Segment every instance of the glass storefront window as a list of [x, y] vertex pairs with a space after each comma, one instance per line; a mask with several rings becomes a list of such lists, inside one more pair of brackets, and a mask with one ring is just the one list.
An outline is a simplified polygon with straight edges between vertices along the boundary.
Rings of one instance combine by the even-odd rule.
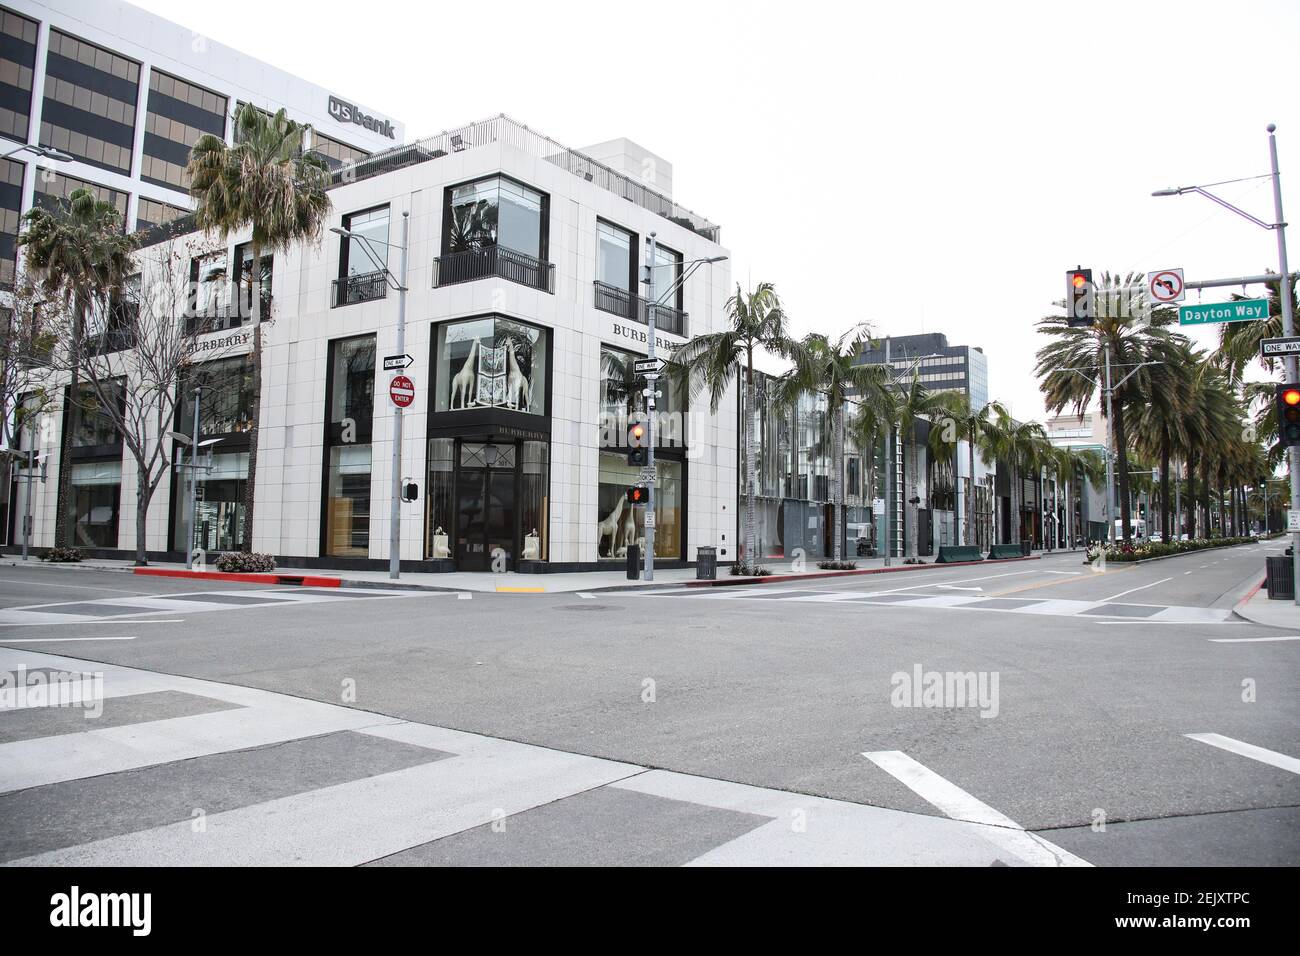
[[[601, 345], [601, 416], [602, 444], [606, 447], [623, 447], [626, 443], [626, 429], [629, 418], [645, 414], [644, 380], [634, 373], [634, 362], [645, 356]], [[684, 390], [669, 377], [658, 379], [658, 390], [663, 394], [657, 399], [654, 438], [656, 448], [677, 448], [686, 446], [686, 399]]]
[[376, 345], [374, 335], [331, 342], [331, 383], [330, 422], [335, 425], [346, 425], [350, 422], [368, 433], [373, 417], [375, 378], [375, 355]]
[[193, 365], [188, 369], [183, 383], [179, 430], [186, 435], [192, 435], [194, 406], [194, 385], [203, 386], [201, 404], [201, 436], [241, 434], [247, 432], [251, 425], [253, 394], [252, 390], [253, 368], [251, 357], [242, 355]]
[[434, 362], [436, 378], [435, 411], [441, 412], [479, 407], [498, 407], [535, 414], [546, 414], [548, 330], [531, 326], [498, 315], [439, 325], [436, 333]]
[[[597, 530], [597, 559], [602, 560], [625, 560], [628, 546], [634, 542], [644, 548], [644, 507], [626, 504], [626, 489], [638, 483], [639, 468], [627, 464], [623, 454], [602, 452], [599, 459], [599, 476]], [[655, 557], [671, 560], [681, 558], [684, 539], [685, 504], [682, 489], [682, 463], [674, 460], [661, 459], [656, 462], [658, 475], [655, 491]]]
[[112, 548], [117, 547], [121, 480], [121, 461], [76, 463], [71, 468], [72, 502], [75, 519], [73, 530], [73, 547]]
[[474, 251], [497, 245], [540, 259], [545, 259], [543, 228], [546, 198], [543, 194], [499, 175], [450, 189], [450, 217], [446, 253]]
[[325, 529], [322, 552], [332, 556], [368, 557], [369, 543], [371, 448], [375, 379], [375, 335], [331, 341], [329, 345], [329, 392], [327, 396], [328, 444], [325, 484]]
[[368, 557], [369, 544], [371, 445], [340, 445], [329, 449], [326, 513], [326, 551], [331, 556]]
[[[100, 407], [99, 400], [90, 386], [85, 386], [79, 390], [78, 398], [73, 402], [70, 411], [72, 434], [72, 444], [74, 448], [96, 447], [120, 444], [121, 438], [110, 415]], [[115, 390], [119, 403], [124, 399], [123, 390], [119, 385]]]
[[522, 453], [519, 501], [521, 520], [522, 545], [521, 558], [525, 560], [548, 560], [549, 488], [548, 459], [549, 450], [547, 442], [527, 441], [522, 444]]
[[428, 476], [426, 484], [426, 512], [427, 518], [425, 556], [431, 559], [442, 559], [451, 558], [453, 554], [455, 473], [454, 467], [455, 439], [447, 438], [429, 439], [428, 460]]
[[[235, 551], [242, 547], [248, 456], [247, 452], [213, 454], [211, 471], [199, 472], [195, 509], [194, 541], [206, 552]], [[174, 549], [185, 551], [185, 535], [189, 504], [188, 479], [183, 479], [177, 483], [174, 526]]]

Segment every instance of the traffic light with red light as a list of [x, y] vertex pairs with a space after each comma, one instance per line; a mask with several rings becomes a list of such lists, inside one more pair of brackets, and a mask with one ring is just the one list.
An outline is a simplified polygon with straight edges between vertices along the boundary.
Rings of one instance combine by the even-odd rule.
[[647, 440], [646, 425], [640, 421], [629, 424], [627, 435], [627, 444], [629, 449], [627, 457], [628, 466], [645, 467], [648, 462]]
[[1282, 447], [1290, 447], [1300, 445], [1300, 383], [1288, 383], [1276, 385], [1275, 402], [1278, 421], [1279, 442]]
[[627, 488], [626, 497], [627, 503], [633, 505], [639, 505], [648, 503], [648, 490], [647, 486], [640, 485]]
[[1066, 301], [1068, 325], [1072, 327], [1087, 327], [1093, 324], [1095, 313], [1095, 288], [1093, 284], [1091, 269], [1080, 268], [1067, 271], [1067, 294]]

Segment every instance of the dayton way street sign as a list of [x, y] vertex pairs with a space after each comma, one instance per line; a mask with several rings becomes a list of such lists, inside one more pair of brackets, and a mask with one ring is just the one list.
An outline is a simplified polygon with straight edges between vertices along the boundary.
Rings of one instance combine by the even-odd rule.
[[1261, 358], [1268, 358], [1285, 357], [1291, 355], [1300, 355], [1300, 337], [1289, 337], [1287, 338], [1279, 338], [1261, 339], [1260, 344], [1260, 352]]
[[392, 379], [389, 390], [392, 403], [399, 408], [407, 408], [414, 402], [415, 390], [413, 382], [408, 376], [398, 375]]
[[1179, 306], [1179, 323], [1182, 326], [1268, 319], [1268, 302], [1264, 299], [1250, 299], [1233, 302]]

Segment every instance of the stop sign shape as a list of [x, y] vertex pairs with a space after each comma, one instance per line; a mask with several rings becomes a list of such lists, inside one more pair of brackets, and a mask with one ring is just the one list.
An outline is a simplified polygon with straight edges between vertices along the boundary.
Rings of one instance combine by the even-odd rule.
[[415, 395], [415, 388], [411, 378], [399, 374], [392, 379], [389, 390], [391, 402], [399, 408], [406, 408], [413, 403]]

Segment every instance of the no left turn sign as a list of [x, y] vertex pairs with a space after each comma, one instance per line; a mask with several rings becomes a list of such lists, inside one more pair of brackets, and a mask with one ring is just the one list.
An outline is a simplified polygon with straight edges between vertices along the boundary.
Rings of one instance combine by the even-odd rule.
[[1185, 299], [1185, 287], [1183, 270], [1179, 268], [1162, 270], [1148, 273], [1148, 292], [1152, 301], [1158, 304], [1171, 304], [1181, 302]]

